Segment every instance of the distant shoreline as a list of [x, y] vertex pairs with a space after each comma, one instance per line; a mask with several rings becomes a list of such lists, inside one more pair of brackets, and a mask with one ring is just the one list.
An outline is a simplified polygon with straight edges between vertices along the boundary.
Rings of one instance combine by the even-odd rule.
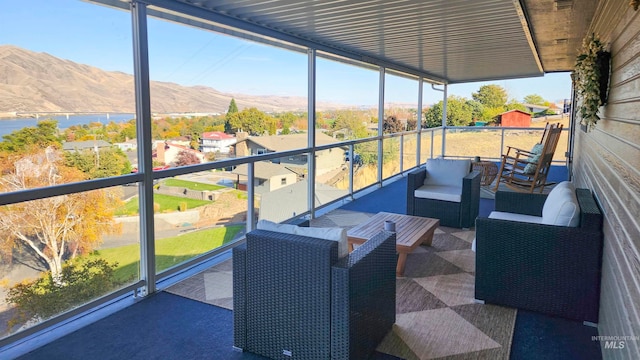
[[59, 112], [54, 112], [50, 113], [42, 112], [39, 118], [35, 113], [21, 112], [0, 112], [0, 121], [2, 120], [43, 119], [59, 117], [67, 116], [67, 114], [71, 117], [83, 116], [102, 115], [108, 114], [113, 115], [123, 115], [134, 114], [134, 112], [115, 112], [117, 111], [109, 112], [72, 112], [66, 113], [61, 111]]

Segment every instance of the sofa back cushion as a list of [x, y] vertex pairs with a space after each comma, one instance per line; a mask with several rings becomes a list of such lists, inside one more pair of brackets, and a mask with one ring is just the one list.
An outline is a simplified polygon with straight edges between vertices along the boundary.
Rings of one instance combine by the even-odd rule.
[[341, 228], [323, 228], [301, 227], [295, 225], [275, 223], [267, 220], [260, 220], [257, 224], [257, 229], [290, 234], [303, 236], [322, 239], [336, 241], [338, 242], [338, 257], [341, 258], [348, 255], [348, 244], [346, 230]]
[[457, 160], [437, 158], [428, 160], [426, 164], [426, 177], [423, 185], [454, 186], [462, 187], [462, 179], [470, 173], [471, 165], [471, 160]]
[[542, 215], [542, 224], [575, 227], [579, 226], [580, 218], [580, 208], [576, 197], [574, 188], [572, 184], [563, 184], [562, 183], [554, 187], [547, 197], [543, 206]]

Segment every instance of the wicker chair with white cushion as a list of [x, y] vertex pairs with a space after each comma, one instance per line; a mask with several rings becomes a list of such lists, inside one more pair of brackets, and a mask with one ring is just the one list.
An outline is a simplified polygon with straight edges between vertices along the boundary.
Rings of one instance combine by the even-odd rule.
[[[381, 232], [350, 253], [346, 251], [346, 232], [342, 229], [304, 228], [288, 225], [259, 223], [258, 229], [246, 234], [246, 244], [233, 248], [233, 265], [234, 347], [275, 359], [366, 359], [372, 354], [380, 341], [387, 335], [395, 321], [396, 279], [396, 233]], [[338, 256], [344, 240], [343, 257]], [[333, 239], [325, 239], [328, 234]]]
[[439, 219], [441, 226], [460, 228], [471, 228], [479, 212], [480, 192], [480, 183], [482, 174], [478, 171], [471, 171], [471, 160], [455, 160], [438, 158], [428, 160], [425, 167], [419, 168], [409, 173], [407, 191], [407, 214]]
[[602, 227], [603, 219], [602, 214], [590, 190], [586, 189], [574, 189], [573, 185], [567, 182], [558, 184], [548, 195], [502, 191], [496, 193], [496, 210], [487, 218], [479, 216], [476, 220], [476, 238], [474, 242], [476, 253], [475, 293], [476, 299], [491, 303], [594, 323], [598, 321], [603, 240]]

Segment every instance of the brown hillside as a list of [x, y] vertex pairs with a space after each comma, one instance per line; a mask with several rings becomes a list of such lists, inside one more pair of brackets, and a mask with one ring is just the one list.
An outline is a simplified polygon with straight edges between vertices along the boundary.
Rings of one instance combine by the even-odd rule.
[[[13, 46], [5, 45], [0, 47], [0, 112], [31, 112], [62, 111], [79, 112], [88, 111], [123, 112], [134, 112], [134, 91], [133, 76], [121, 72], [105, 71], [98, 68], [54, 57], [46, 53], [38, 53]], [[153, 113], [199, 113], [225, 112], [231, 99], [234, 97], [239, 108], [254, 107], [264, 111], [306, 110], [307, 102], [305, 97], [254, 96], [239, 94], [227, 94], [205, 86], [188, 87], [173, 83], [151, 81], [151, 108]], [[332, 104], [318, 104], [318, 110], [340, 107]]]

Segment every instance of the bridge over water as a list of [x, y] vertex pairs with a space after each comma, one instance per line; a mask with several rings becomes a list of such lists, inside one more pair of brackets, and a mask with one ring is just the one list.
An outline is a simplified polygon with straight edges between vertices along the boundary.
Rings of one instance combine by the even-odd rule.
[[72, 116], [91, 115], [102, 114], [106, 115], [106, 118], [109, 119], [111, 115], [118, 115], [131, 114], [134, 112], [115, 112], [93, 111], [72, 112], [66, 111], [54, 112], [24, 111], [19, 112], [15, 112], [15, 116], [20, 118], [25, 117], [30, 117], [40, 119], [40, 117], [53, 116], [64, 116], [68, 119]]

